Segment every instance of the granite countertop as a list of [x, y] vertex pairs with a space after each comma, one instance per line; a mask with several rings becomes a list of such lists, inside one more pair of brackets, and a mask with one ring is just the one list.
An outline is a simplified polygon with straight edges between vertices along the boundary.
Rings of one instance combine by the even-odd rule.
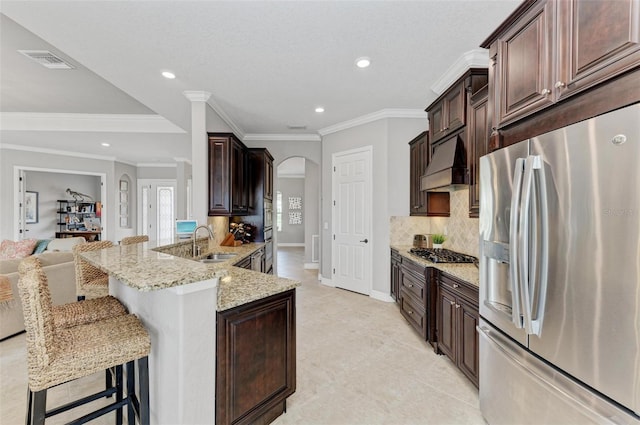
[[475, 265], [467, 263], [435, 263], [414, 255], [408, 251], [413, 247], [409, 245], [391, 245], [392, 248], [398, 251], [400, 255], [426, 267], [432, 267], [479, 287], [479, 270]]
[[[201, 255], [194, 259], [186, 258], [155, 250], [179, 247], [193, 242], [189, 241], [154, 241], [130, 245], [120, 245], [98, 251], [86, 252], [80, 255], [91, 264], [118, 279], [126, 285], [143, 292], [164, 289], [211, 279], [219, 278], [217, 311], [225, 310], [297, 287], [301, 282], [232, 266], [263, 247], [265, 243], [254, 243], [233, 247], [217, 246], [210, 242], [208, 248], [203, 249]], [[233, 253], [237, 255], [227, 261], [216, 263], [201, 263], [196, 260], [214, 253]]]

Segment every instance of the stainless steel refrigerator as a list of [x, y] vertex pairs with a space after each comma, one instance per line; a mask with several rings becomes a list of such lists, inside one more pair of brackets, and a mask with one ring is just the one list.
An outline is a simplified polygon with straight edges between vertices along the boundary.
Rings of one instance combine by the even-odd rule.
[[584, 424], [593, 423], [640, 424], [640, 104], [636, 104], [527, 140], [480, 158], [480, 325], [480, 405], [488, 424]]

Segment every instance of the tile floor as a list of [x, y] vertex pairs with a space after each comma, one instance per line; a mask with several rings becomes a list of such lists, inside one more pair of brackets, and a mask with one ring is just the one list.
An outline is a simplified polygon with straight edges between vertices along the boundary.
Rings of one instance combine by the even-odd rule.
[[[316, 270], [303, 270], [302, 248], [278, 248], [279, 275], [303, 281], [297, 292], [297, 391], [287, 401], [287, 412], [275, 421], [275, 425], [302, 424], [308, 425], [439, 424], [484, 424], [478, 405], [478, 390], [460, 373], [446, 357], [435, 355], [430, 345], [421, 340], [401, 316], [397, 306], [343, 290], [326, 287], [318, 282]], [[0, 425], [24, 424], [26, 384], [25, 338], [23, 334], [0, 342]], [[50, 407], [66, 401], [73, 396], [99, 390], [103, 384], [104, 374], [98, 374], [57, 387], [49, 392], [48, 403]], [[76, 416], [69, 412], [46, 420], [48, 424], [63, 423]], [[95, 424], [114, 424], [114, 417], [113, 413], [95, 420]], [[96, 404], [75, 410], [90, 411]], [[104, 400], [95, 403], [108, 403]]]

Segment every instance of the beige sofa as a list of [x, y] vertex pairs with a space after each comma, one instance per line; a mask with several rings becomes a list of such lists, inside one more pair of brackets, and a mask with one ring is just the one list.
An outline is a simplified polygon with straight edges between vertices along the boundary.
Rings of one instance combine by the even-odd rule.
[[[47, 276], [53, 304], [57, 305], [76, 301], [75, 269], [71, 250], [72, 246], [78, 243], [85, 243], [84, 238], [70, 238], [66, 239], [56, 239], [51, 242], [47, 250], [40, 254], [34, 254], [40, 259], [43, 269]], [[7, 260], [0, 260], [0, 275], [6, 276], [10, 281], [13, 296], [12, 300], [0, 303], [0, 340], [7, 338], [24, 330], [24, 320], [17, 286], [18, 280], [18, 265], [22, 259], [11, 259]]]

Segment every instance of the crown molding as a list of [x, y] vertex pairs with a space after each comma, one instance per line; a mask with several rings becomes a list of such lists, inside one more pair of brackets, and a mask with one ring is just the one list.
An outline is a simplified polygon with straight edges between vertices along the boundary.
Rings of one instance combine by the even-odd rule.
[[174, 161], [179, 162], [184, 162], [190, 165], [192, 165], [191, 159], [187, 158], [177, 157], [173, 157]]
[[0, 126], [3, 130], [26, 131], [59, 131], [141, 133], [167, 133], [186, 134], [184, 130], [161, 116], [148, 114], [95, 114], [73, 113], [36, 113], [14, 112], [0, 112]]
[[489, 54], [487, 49], [475, 49], [466, 52], [461, 55], [445, 72], [430, 88], [434, 92], [439, 96], [443, 93], [466, 72], [469, 68], [487, 68], [489, 65]]
[[290, 141], [313, 142], [321, 142], [321, 137], [317, 134], [246, 134], [242, 140], [245, 141]]
[[174, 163], [137, 163], [136, 166], [142, 168], [176, 168], [178, 164]]
[[183, 95], [189, 100], [192, 102], [197, 101], [203, 102], [207, 102], [211, 96], [211, 93], [206, 91], [186, 90], [187, 91], [183, 91]]
[[218, 115], [232, 130], [233, 133], [242, 140], [244, 140], [245, 134], [244, 132], [231, 118], [213, 98], [209, 98], [207, 103]]
[[427, 119], [427, 115], [425, 111], [418, 109], [384, 109], [379, 111], [327, 127], [318, 130], [318, 133], [323, 136], [333, 133], [369, 123], [382, 119], [393, 118], [408, 118]]
[[[43, 148], [0, 143], [0, 149], [15, 150], [21, 151], [42, 153], [49, 154], [73, 157], [77, 157], [81, 158], [102, 160], [109, 161], [117, 161], [116, 157], [90, 154], [82, 153], [77, 152]], [[117, 162], [123, 162], [122, 160]]]

